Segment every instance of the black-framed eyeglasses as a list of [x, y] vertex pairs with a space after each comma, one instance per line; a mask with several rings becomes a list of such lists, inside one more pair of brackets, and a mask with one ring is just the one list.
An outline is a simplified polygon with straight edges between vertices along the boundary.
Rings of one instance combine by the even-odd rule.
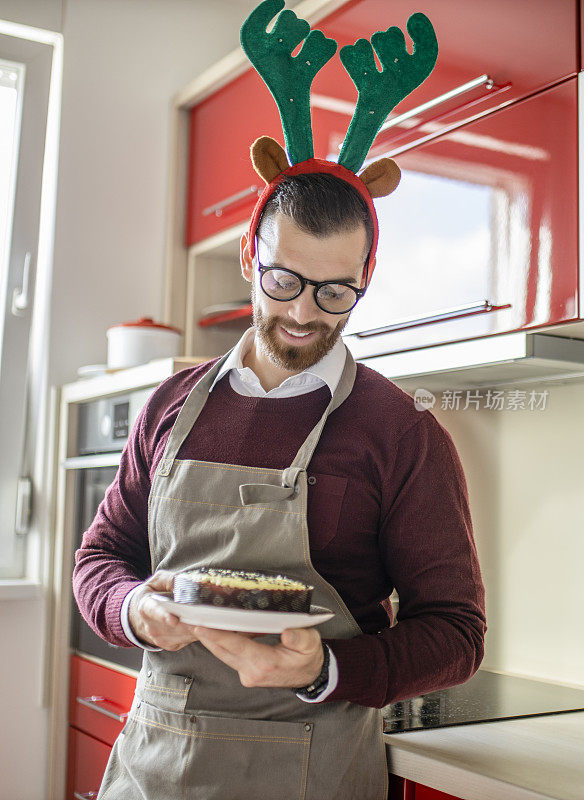
[[[258, 239], [256, 234], [255, 239], [255, 252], [257, 259], [260, 276], [260, 284], [263, 291], [269, 298], [282, 302], [286, 302], [294, 299], [300, 295], [308, 284], [314, 287], [314, 299], [317, 306], [322, 310], [331, 314], [345, 314], [352, 310], [365, 293], [367, 287], [360, 289], [347, 282], [318, 282], [307, 279], [295, 272], [286, 268], [263, 266], [259, 260]], [[369, 254], [364, 264], [365, 282], [367, 282], [369, 259]]]

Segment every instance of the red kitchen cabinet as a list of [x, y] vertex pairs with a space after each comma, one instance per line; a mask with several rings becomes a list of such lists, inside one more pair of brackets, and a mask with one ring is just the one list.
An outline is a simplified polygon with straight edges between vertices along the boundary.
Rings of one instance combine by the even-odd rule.
[[67, 800], [90, 800], [96, 797], [98, 792], [111, 750], [109, 746], [98, 740], [70, 726], [69, 731], [68, 759], [67, 792], [66, 796]]
[[[372, 154], [433, 140], [452, 129], [577, 74], [579, 66], [578, 0], [513, 0], [484, 0], [470, 3], [466, 0], [428, 0], [423, 9], [436, 29], [440, 50], [436, 68], [426, 82], [397, 106], [391, 118], [392, 126], [378, 136]], [[185, 243], [187, 247], [248, 218], [262, 184], [250, 164], [249, 145], [256, 138], [264, 133], [284, 142], [275, 103], [255, 70], [250, 69], [191, 109]], [[311, 93], [316, 157], [335, 157], [350, 122], [357, 91], [336, 54], [316, 76]], [[408, 17], [420, 9], [417, 0], [351, 0], [314, 26], [338, 41], [340, 47], [394, 24], [404, 29]], [[393, 118], [441, 98], [441, 103], [393, 125]], [[447, 100], [444, 93], [458, 91], [483, 75], [487, 78]]]
[[394, 157], [402, 170], [402, 181], [396, 194], [375, 201], [380, 223], [380, 236], [376, 267], [368, 292], [355, 309], [345, 331], [347, 344], [356, 358], [515, 331], [530, 330], [578, 319], [578, 202], [577, 81], [575, 77]]
[[[369, 38], [373, 32], [395, 25], [405, 32], [408, 16], [422, 9], [431, 20], [438, 38], [439, 54], [435, 69], [425, 82], [395, 108], [392, 119], [441, 97], [441, 102], [390, 128], [385, 134], [397, 146], [437, 136], [454, 125], [459, 125], [541, 90], [577, 73], [579, 69], [578, 0], [515, 0], [511, 3], [507, 0], [429, 0], [422, 6], [415, 0], [357, 0], [346, 4], [316, 25], [342, 46], [353, 43], [360, 37]], [[312, 94], [328, 98], [356, 102], [356, 90], [337, 56], [315, 77]], [[339, 111], [325, 148], [334, 153], [347, 130], [350, 116]], [[492, 81], [492, 85], [485, 80], [472, 88], [467, 85], [485, 75]], [[447, 93], [459, 90], [468, 87], [450, 99], [442, 98]], [[411, 40], [406, 32], [406, 40], [411, 50]]]
[[247, 219], [264, 184], [252, 168], [249, 152], [250, 144], [261, 135], [270, 135], [283, 142], [278, 113], [270, 93], [254, 70], [249, 70], [194, 107], [190, 119], [187, 211], [185, 241], [186, 247]]
[[69, 721], [71, 725], [89, 734], [111, 746], [124, 726], [126, 717], [132, 703], [136, 682], [134, 677], [89, 661], [73, 654], [71, 659]]
[[67, 764], [67, 800], [89, 800], [97, 794], [112, 746], [123, 727], [134, 696], [136, 678], [72, 654], [70, 665], [69, 730]]
[[410, 780], [390, 774], [389, 777], [388, 800], [461, 800], [457, 797], [437, 790]]
[[388, 800], [415, 800], [414, 796], [415, 784], [409, 780], [389, 773], [388, 780]]

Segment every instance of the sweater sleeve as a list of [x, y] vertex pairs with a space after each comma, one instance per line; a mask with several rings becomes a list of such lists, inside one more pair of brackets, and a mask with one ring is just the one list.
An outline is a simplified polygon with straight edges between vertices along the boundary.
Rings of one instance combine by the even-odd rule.
[[147, 532], [148, 499], [150, 487], [150, 475], [144, 452], [146, 440], [144, 429], [148, 403], [138, 417], [123, 451], [119, 468], [113, 483], [109, 487], [92, 523], [83, 536], [80, 549], [76, 551], [73, 575], [73, 589], [81, 614], [92, 629], [109, 643], [121, 646], [133, 646], [123, 632], [121, 620], [121, 607], [128, 592], [149, 576], [151, 563]]
[[473, 534], [466, 483], [460, 459], [449, 434], [429, 411], [425, 411], [400, 439], [395, 461], [385, 478], [379, 534], [380, 557], [399, 595], [397, 624], [373, 634], [363, 634], [350, 639], [326, 640], [334, 652], [338, 663], [339, 679], [337, 687], [323, 702], [344, 700], [379, 708], [387, 704], [463, 683], [475, 673], [483, 658], [486, 627], [484, 592]]

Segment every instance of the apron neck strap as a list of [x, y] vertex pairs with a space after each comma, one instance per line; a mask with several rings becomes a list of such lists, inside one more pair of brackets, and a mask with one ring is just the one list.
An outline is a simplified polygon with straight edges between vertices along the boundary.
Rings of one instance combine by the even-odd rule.
[[[319, 440], [328, 416], [346, 400], [353, 388], [356, 374], [356, 364], [349, 350], [347, 348], [344, 367], [338, 384], [328, 405], [319, 421], [313, 429], [299, 450], [290, 468], [285, 470], [284, 474], [295, 480], [300, 471], [306, 470]], [[295, 485], [289, 483], [285, 481], [289, 485]]]
[[297, 480], [300, 473], [306, 470], [320, 437], [328, 416], [346, 399], [352, 390], [356, 374], [356, 364], [347, 348], [344, 368], [339, 382], [327, 407], [319, 420], [299, 450], [291, 466], [282, 472], [280, 486], [269, 484], [242, 484], [239, 488], [241, 502], [243, 506], [259, 504], [278, 502], [292, 498], [299, 492], [299, 484]]
[[[216, 376], [232, 351], [230, 350], [214, 364], [208, 372], [198, 381], [190, 392], [176, 419], [168, 439], [163, 457], [158, 466], [158, 474], [164, 477], [169, 475], [178, 452], [193, 426], [208, 398], [209, 390]], [[347, 348], [344, 367], [338, 384], [324, 413], [299, 450], [291, 466], [284, 471], [282, 482], [286, 487], [294, 487], [299, 473], [307, 468], [320, 437], [328, 416], [347, 398], [352, 390], [356, 374], [356, 364], [349, 350]]]
[[234, 348], [232, 348], [211, 367], [193, 387], [179, 412], [167, 441], [164, 453], [157, 470], [158, 474], [165, 477], [169, 475], [178, 452], [201, 412], [209, 395], [209, 391], [217, 375]]

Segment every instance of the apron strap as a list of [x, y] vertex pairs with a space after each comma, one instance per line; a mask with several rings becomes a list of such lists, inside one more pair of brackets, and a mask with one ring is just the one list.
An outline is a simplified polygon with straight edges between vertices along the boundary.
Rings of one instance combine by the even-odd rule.
[[309, 435], [299, 450], [291, 466], [282, 473], [282, 486], [267, 484], [244, 484], [239, 486], [239, 492], [242, 506], [275, 502], [288, 499], [298, 492], [297, 478], [299, 473], [306, 470], [320, 437], [328, 416], [348, 397], [352, 390], [356, 374], [356, 364], [349, 350], [347, 348], [344, 368], [340, 380], [330, 401], [321, 418]]
[[165, 477], [169, 476], [175, 459], [179, 450], [189, 433], [202, 410], [208, 397], [210, 388], [216, 376], [234, 348], [232, 348], [213, 365], [208, 372], [204, 374], [191, 390], [178, 414], [167, 441], [164, 453], [157, 469], [159, 475]]
[[293, 496], [298, 492], [297, 477], [301, 470], [298, 468], [291, 467], [283, 471], [282, 478], [282, 486], [271, 484], [244, 484], [239, 486], [239, 492], [242, 506], [276, 502], [288, 499]]

